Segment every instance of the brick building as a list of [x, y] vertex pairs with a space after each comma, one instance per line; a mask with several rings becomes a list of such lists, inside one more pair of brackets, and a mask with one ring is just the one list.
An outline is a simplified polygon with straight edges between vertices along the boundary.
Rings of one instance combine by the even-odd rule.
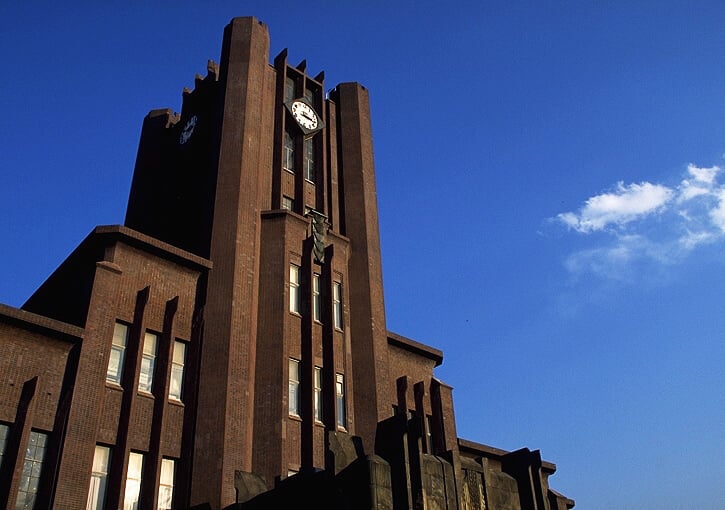
[[220, 64], [209, 62], [206, 76], [197, 76], [194, 90], [185, 90], [181, 114], [156, 109], [145, 117], [124, 226], [97, 227], [20, 308], [0, 307], [0, 508], [121, 508], [274, 508], [313, 503], [318, 508], [410, 508], [564, 510], [575, 503], [547, 487], [555, 466], [528, 449], [509, 452], [457, 438], [451, 388], [433, 376], [442, 359], [441, 351], [386, 330], [368, 90], [356, 83], [342, 83], [325, 95], [324, 75], [308, 76], [304, 62], [293, 67], [283, 51], [270, 65], [268, 28], [254, 18], [235, 18], [225, 29]]

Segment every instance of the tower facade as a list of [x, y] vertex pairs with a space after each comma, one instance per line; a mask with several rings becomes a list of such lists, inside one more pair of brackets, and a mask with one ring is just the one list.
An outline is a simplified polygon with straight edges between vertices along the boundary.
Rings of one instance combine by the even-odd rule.
[[[386, 328], [368, 90], [356, 83], [342, 83], [325, 94], [324, 73], [308, 75], [305, 61], [291, 66], [285, 50], [270, 62], [268, 27], [252, 17], [234, 19], [225, 29], [220, 63], [209, 62], [206, 76], [197, 76], [194, 90], [184, 90], [181, 113], [154, 109], [144, 120], [124, 226], [98, 227], [20, 309], [0, 307], [0, 340], [11, 355], [0, 363], [10, 379], [0, 398], [0, 434], [4, 434], [0, 478], [0, 506], [29, 501], [26, 508], [226, 508], [237, 504], [253, 508], [277, 508], [304, 500], [321, 508], [565, 509], [574, 503], [549, 489], [547, 479], [555, 467], [527, 449], [508, 452], [457, 438], [451, 388], [435, 378], [432, 370], [442, 362], [442, 352], [393, 333]], [[21, 362], [33, 347], [43, 345], [44, 361]], [[22, 474], [29, 461], [40, 473], [33, 485]]]

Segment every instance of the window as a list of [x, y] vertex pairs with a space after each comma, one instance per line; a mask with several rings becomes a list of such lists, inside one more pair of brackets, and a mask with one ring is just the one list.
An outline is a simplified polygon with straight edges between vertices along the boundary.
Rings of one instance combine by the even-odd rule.
[[334, 327], [341, 330], [343, 326], [342, 307], [342, 285], [338, 282], [334, 282], [333, 287], [333, 315]]
[[283, 169], [293, 173], [295, 172], [295, 159], [294, 155], [295, 147], [294, 140], [289, 132], [285, 131], [284, 135], [283, 158]]
[[123, 505], [123, 510], [138, 510], [141, 484], [141, 480], [144, 458], [143, 454], [132, 452], [129, 455], [129, 459], [126, 480], [126, 484]]
[[316, 167], [315, 163], [315, 159], [314, 140], [311, 138], [304, 140], [304, 164], [305, 178], [306, 180], [315, 183], [315, 171]]
[[282, 209], [286, 210], [290, 210], [290, 211], [294, 209], [294, 200], [291, 198], [283, 195], [282, 200]]
[[287, 77], [285, 81], [284, 102], [288, 102], [295, 98], [295, 82], [293, 78]]
[[314, 93], [311, 89], [306, 89], [304, 95], [305, 99], [314, 107], [315, 105], [315, 100]]
[[152, 389], [155, 362], [158, 339], [158, 335], [147, 331], [144, 338], [142, 359], [141, 364], [141, 373], [140, 373], [138, 389], [145, 392], [151, 393]]
[[314, 397], [314, 419], [318, 422], [322, 422], [323, 418], [322, 384], [322, 371], [321, 367], [316, 366], [314, 369], [313, 379]]
[[289, 306], [290, 312], [299, 313], [300, 304], [299, 287], [299, 273], [300, 267], [291, 263], [290, 268], [289, 297], [290, 301]]
[[122, 374], [129, 329], [128, 325], [116, 322], [114, 328], [114, 333], [107, 372], [106, 381], [120, 385]]
[[161, 472], [160, 477], [157, 510], [170, 510], [172, 507], [173, 491], [174, 487], [175, 461], [171, 459], [163, 458], [161, 464]]
[[169, 399], [181, 401], [183, 385], [184, 368], [186, 345], [185, 343], [177, 340], [174, 344], [172, 359], [171, 376], [169, 390]]
[[320, 287], [320, 274], [313, 274], [313, 317], [315, 321], [320, 322], [321, 320], [321, 310]]
[[300, 363], [297, 359], [289, 358], [289, 378], [288, 399], [289, 415], [300, 416], [300, 396], [299, 367]]
[[110, 449], [107, 447], [96, 445], [94, 454], [90, 484], [86, 510], [102, 510], [104, 506], [108, 475], [109, 462], [110, 458]]
[[337, 372], [336, 377], [336, 393], [337, 415], [337, 426], [341, 428], [346, 428], [346, 416], [345, 393], [344, 375]]
[[0, 468], [3, 462], [4, 454], [7, 444], [9, 433], [9, 426], [5, 424], [0, 423]]
[[16, 510], [25, 509], [34, 509], [36, 497], [38, 490], [38, 486], [43, 464], [48, 436], [44, 433], [32, 431], [31, 430], [25, 456], [22, 474], [18, 491], [17, 500], [15, 506]]

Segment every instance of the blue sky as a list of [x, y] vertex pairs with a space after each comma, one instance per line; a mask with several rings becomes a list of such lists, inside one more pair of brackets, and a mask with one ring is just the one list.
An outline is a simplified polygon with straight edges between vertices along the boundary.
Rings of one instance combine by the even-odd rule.
[[287, 46], [291, 62], [307, 59], [310, 74], [325, 70], [327, 86], [357, 80], [370, 89], [377, 173], [388, 329], [445, 350], [439, 376], [454, 387], [459, 436], [504, 448], [535, 447], [559, 467], [551, 486], [577, 500], [577, 508], [660, 509], [725, 508], [725, 365], [725, 101], [725, 3], [659, 1], [645, 2], [309, 2], [177, 2], [57, 5], [34, 2], [0, 4], [0, 58], [4, 71], [0, 86], [0, 268], [0, 302], [19, 306], [96, 224], [122, 224], [142, 119], [151, 108], [180, 108], [182, 87], [193, 87], [194, 73], [205, 73], [207, 58], [218, 59], [223, 28], [232, 16], [255, 15], [270, 26], [272, 57]]

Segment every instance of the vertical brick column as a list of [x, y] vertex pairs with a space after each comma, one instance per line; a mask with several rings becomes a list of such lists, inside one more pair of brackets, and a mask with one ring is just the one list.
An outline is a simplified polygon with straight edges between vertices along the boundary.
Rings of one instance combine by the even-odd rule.
[[57, 480], [54, 508], [85, 508], [87, 498], [98, 425], [103, 404], [107, 366], [118, 306], [121, 270], [118, 266], [109, 262], [103, 261], [97, 264], [84, 335], [80, 353], [74, 391], [70, 407], [63, 450], [70, 453], [61, 457]]
[[191, 505], [209, 503], [214, 510], [235, 502], [235, 470], [251, 471], [259, 266], [259, 252], [261, 227], [260, 204], [271, 196], [271, 178], [262, 174], [270, 172], [272, 161], [273, 127], [274, 73], [268, 64], [269, 37], [266, 26], [253, 18], [234, 18], [225, 30], [220, 69], [220, 96], [214, 121], [217, 131], [212, 137], [218, 143], [216, 191], [210, 255], [213, 265], [208, 282], [199, 385]]
[[337, 104], [337, 139], [343, 195], [344, 234], [350, 239], [352, 251], [349, 261], [349, 300], [353, 372], [354, 381], [353, 392], [355, 431], [369, 445], [374, 444], [377, 422], [389, 416], [393, 400], [392, 390], [389, 386], [387, 333], [385, 317], [375, 174], [368, 93], [366, 89], [357, 83], [342, 83], [334, 90], [333, 98]]

